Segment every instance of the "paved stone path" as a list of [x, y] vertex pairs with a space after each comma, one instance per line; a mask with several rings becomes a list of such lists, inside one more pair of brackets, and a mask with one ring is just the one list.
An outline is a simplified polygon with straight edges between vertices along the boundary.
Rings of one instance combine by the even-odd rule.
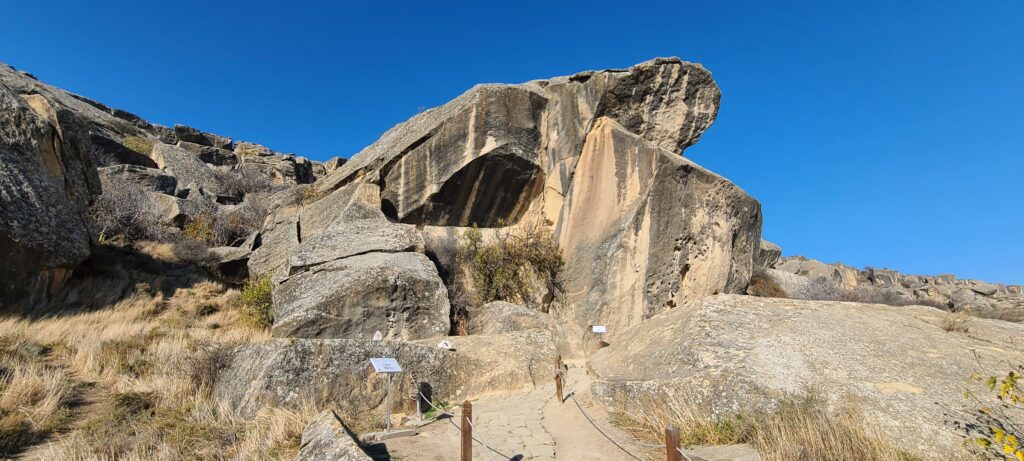
[[[590, 460], [631, 461], [635, 459], [623, 453], [595, 430], [570, 400], [560, 405], [556, 396], [553, 381], [530, 391], [483, 397], [473, 402], [474, 437], [498, 451], [501, 455], [489, 451], [479, 444], [474, 444], [474, 460], [488, 461], [515, 460], [570, 461]], [[422, 428], [418, 436], [390, 440], [386, 442], [387, 455], [392, 459], [413, 460], [458, 460], [459, 432], [451, 422], [440, 420]], [[574, 389], [585, 407], [589, 406], [589, 381], [583, 368], [570, 366], [564, 390], [567, 394]], [[603, 417], [596, 408], [590, 407], [587, 412], [598, 412], [595, 417]], [[645, 453], [638, 448], [637, 454], [646, 459]], [[457, 415], [452, 421], [462, 424]]]

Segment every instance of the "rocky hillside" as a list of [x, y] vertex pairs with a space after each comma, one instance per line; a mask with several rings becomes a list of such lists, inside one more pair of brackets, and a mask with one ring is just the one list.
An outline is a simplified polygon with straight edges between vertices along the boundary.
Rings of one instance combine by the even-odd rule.
[[[356, 420], [383, 413], [385, 382], [366, 365], [371, 357], [395, 357], [407, 370], [394, 383], [397, 396], [428, 387], [435, 401], [455, 401], [497, 394], [527, 393], [551, 382], [554, 363], [572, 359], [588, 370], [586, 395], [608, 411], [634, 414], [675, 398], [706, 410], [706, 421], [755, 413], [773, 421], [796, 395], [822, 397], [821, 419], [856, 400], [857, 416], [848, 419], [874, 448], [914, 460], [957, 449], [982, 426], [962, 424], [974, 416], [961, 397], [973, 374], [1006, 372], [1002, 365], [1024, 363], [1022, 288], [829, 265], [803, 258], [781, 258], [781, 249], [761, 239], [761, 205], [738, 186], [684, 157], [718, 116], [720, 91], [707, 68], [675, 58], [659, 58], [630, 67], [513, 84], [479, 84], [443, 106], [425, 111], [391, 129], [352, 158], [321, 163], [181, 125], [168, 128], [52, 87], [8, 66], [0, 66], [0, 246], [4, 256], [0, 309], [20, 320], [81, 307], [81, 287], [114, 273], [124, 280], [111, 305], [141, 296], [160, 305], [185, 306], [179, 314], [133, 307], [133, 315], [160, 319], [138, 328], [142, 353], [167, 352], [160, 335], [185, 328], [189, 352], [204, 356], [199, 388], [206, 409], [234, 424], [274, 411], [329, 409], [310, 430], [311, 450], [340, 450], [321, 439], [336, 431], [337, 414]], [[763, 426], [728, 440], [755, 443], [766, 459], [794, 459], [780, 448], [808, 441], [764, 442]], [[237, 333], [234, 318], [256, 316], [270, 336]], [[196, 289], [196, 280], [246, 287], [238, 300], [227, 302], [231, 290]], [[139, 271], [149, 274], [143, 284], [131, 278]], [[96, 380], [112, 379], [100, 367]]]

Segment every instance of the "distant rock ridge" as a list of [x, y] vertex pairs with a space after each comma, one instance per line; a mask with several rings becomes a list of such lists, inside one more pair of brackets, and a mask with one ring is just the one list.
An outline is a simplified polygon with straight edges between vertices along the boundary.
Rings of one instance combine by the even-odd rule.
[[[952, 274], [930, 275], [911, 275], [888, 269], [868, 268], [861, 270], [839, 263], [829, 264], [801, 256], [781, 257], [763, 271], [765, 275], [775, 280], [791, 298], [802, 299], [861, 301], [895, 305], [921, 304], [957, 312], [964, 311], [974, 316], [1018, 322], [1024, 321], [1024, 286], [1003, 284], [958, 278]], [[799, 278], [788, 277], [784, 274], [792, 274]]]

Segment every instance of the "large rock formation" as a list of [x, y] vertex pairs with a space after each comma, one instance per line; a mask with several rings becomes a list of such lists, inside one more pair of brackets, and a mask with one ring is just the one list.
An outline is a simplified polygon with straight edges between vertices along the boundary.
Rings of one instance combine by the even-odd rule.
[[973, 373], [995, 373], [1003, 370], [1004, 364], [1024, 362], [1024, 345], [1005, 340], [1024, 337], [1024, 325], [977, 318], [968, 324], [968, 333], [948, 332], [941, 326], [948, 313], [929, 307], [899, 307], [841, 302], [806, 301], [719, 295], [694, 302], [651, 318], [626, 333], [630, 340], [612, 344], [592, 357], [591, 367], [598, 377], [592, 389], [612, 406], [628, 407], [651, 395], [665, 394], [691, 398], [711, 405], [716, 414], [766, 406], [788, 394], [818, 392], [836, 404], [851, 399], [900, 446], [921, 453], [939, 453], [961, 444], [952, 422], [964, 416], [964, 394]]
[[[268, 342], [244, 346], [235, 352], [230, 363], [221, 373], [214, 392], [216, 398], [245, 414], [252, 414], [265, 405], [299, 406], [305, 402], [331, 406], [339, 412], [357, 414], [381, 408], [386, 398], [386, 377], [373, 371], [369, 358], [391, 357], [397, 360], [405, 372], [392, 383], [394, 396], [408, 396], [412, 381], [428, 383], [436, 401], [456, 401], [489, 393], [528, 389], [550, 380], [557, 354], [550, 333], [536, 329], [511, 334], [452, 337], [453, 350], [437, 348], [437, 339], [412, 342], [335, 339], [276, 339]], [[395, 402], [396, 409], [406, 404], [403, 399]]]
[[312, 185], [302, 196], [315, 200], [278, 210], [264, 231], [263, 244], [250, 261], [250, 273], [290, 277], [297, 259], [306, 259], [312, 241], [345, 240], [360, 242], [376, 234], [357, 229], [338, 238], [341, 206], [356, 187], [371, 186], [368, 196], [394, 225], [414, 224], [431, 236], [426, 248], [447, 275], [465, 270], [451, 256], [462, 230], [469, 226], [488, 228], [539, 224], [551, 229], [566, 259], [564, 314], [576, 329], [601, 322], [616, 332], [688, 299], [712, 294], [744, 291], [752, 271], [752, 260], [760, 242], [760, 205], [735, 185], [679, 156], [682, 149], [695, 143], [715, 118], [720, 92], [703, 67], [672, 58], [653, 60], [628, 69], [592, 72], [516, 85], [478, 85], [446, 105], [422, 113], [386, 132], [380, 139]]
[[91, 245], [94, 238], [88, 211], [93, 199], [100, 191], [100, 182], [89, 152], [88, 131], [82, 120], [69, 110], [50, 101], [44, 94], [24, 92], [10, 85], [12, 69], [0, 66], [0, 253], [4, 256], [0, 271], [0, 308], [30, 307], [46, 301], [66, 280], [77, 265], [89, 257]]

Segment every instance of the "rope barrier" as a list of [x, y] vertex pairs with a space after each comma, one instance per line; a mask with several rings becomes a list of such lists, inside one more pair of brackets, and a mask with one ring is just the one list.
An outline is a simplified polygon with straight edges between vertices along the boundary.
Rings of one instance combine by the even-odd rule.
[[[434, 418], [435, 422], [442, 415], [449, 416], [448, 420], [457, 430], [461, 431], [461, 427], [454, 423], [453, 418], [455, 415], [436, 406], [431, 399], [427, 398], [423, 393], [418, 391], [419, 395], [424, 399], [431, 408], [438, 412], [439, 416]], [[488, 450], [487, 452], [489, 457], [493, 461], [493, 456], [491, 452], [497, 454], [507, 460], [511, 460], [512, 458], [498, 451], [473, 435], [472, 439]], [[470, 427], [474, 429], [475, 433], [475, 426], [470, 419]]]
[[603, 431], [585, 411], [572, 394], [569, 397], [585, 417], [598, 432], [623, 452], [632, 458], [638, 461], [643, 461], [642, 459], [634, 455], [619, 444]]

